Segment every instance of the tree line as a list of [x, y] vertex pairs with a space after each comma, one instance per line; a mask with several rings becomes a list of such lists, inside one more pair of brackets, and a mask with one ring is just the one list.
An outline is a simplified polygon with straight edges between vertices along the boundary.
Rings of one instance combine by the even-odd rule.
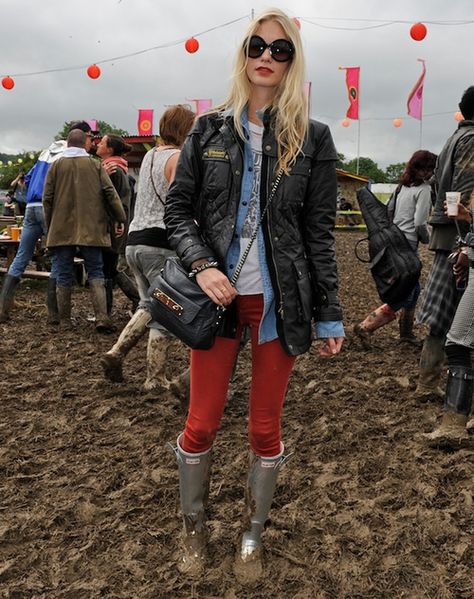
[[[385, 170], [381, 169], [375, 161], [367, 157], [359, 157], [359, 170], [358, 174], [369, 178], [375, 183], [398, 183], [406, 167], [406, 163], [396, 163], [388, 165]], [[347, 160], [343, 154], [338, 153], [338, 160], [336, 166], [341, 169], [353, 174], [357, 174], [357, 159], [355, 158]]]
[[[36, 161], [39, 155], [39, 151], [33, 152], [24, 152], [14, 155], [0, 154], [0, 160], [3, 164], [0, 167], [0, 189], [7, 189], [18, 174], [20, 170], [27, 173]], [[391, 164], [384, 170], [379, 167], [377, 163], [370, 158], [366, 157], [359, 157], [359, 174], [367, 177], [375, 183], [398, 183], [407, 163], [401, 163]], [[357, 158], [347, 160], [344, 154], [338, 153], [337, 167], [353, 174], [357, 174]], [[98, 120], [97, 125], [101, 135], [112, 134], [112, 133], [123, 136], [129, 136], [128, 132], [104, 121]], [[73, 121], [64, 122], [64, 124], [53, 139], [57, 140], [66, 139], [70, 125]], [[10, 160], [11, 165], [7, 164]]]

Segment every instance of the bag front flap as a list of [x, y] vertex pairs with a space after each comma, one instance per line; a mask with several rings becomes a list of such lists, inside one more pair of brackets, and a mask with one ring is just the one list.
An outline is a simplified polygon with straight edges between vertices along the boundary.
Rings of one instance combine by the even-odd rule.
[[159, 276], [153, 280], [148, 293], [157, 301], [175, 314], [183, 323], [188, 324], [193, 321], [204, 305], [213, 303], [204, 293], [194, 279], [190, 279], [178, 259], [174, 257], [166, 260], [164, 268]]

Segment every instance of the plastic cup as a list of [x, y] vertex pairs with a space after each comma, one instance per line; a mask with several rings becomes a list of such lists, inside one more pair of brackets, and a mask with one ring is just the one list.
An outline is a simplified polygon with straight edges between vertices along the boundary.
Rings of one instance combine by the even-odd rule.
[[447, 214], [449, 216], [458, 216], [458, 206], [461, 196], [460, 192], [449, 191], [451, 192], [446, 192], [446, 196]]
[[11, 236], [12, 240], [17, 241], [20, 239], [20, 228], [18, 227], [11, 227]]

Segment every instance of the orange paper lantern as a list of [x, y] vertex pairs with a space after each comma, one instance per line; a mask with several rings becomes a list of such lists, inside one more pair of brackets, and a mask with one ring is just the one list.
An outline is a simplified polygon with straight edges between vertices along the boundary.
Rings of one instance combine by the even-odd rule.
[[341, 123], [343, 127], [347, 127], [346, 128], [350, 126], [350, 122], [349, 119], [344, 119]]
[[456, 121], [460, 122], [461, 121], [465, 119], [460, 111], [458, 111], [454, 113], [454, 117]]
[[192, 54], [193, 53], [197, 52], [199, 48], [199, 44], [198, 40], [192, 37], [185, 41], [185, 48], [187, 52]]
[[393, 120], [393, 123], [394, 127], [398, 128], [401, 127], [402, 123], [402, 119], [398, 118], [397, 118]]
[[413, 25], [410, 29], [410, 35], [414, 41], [420, 41], [424, 39], [427, 33], [427, 29], [425, 25], [422, 23], [418, 22]]
[[100, 77], [101, 73], [101, 69], [95, 64], [92, 65], [87, 68], [87, 72], [88, 76], [92, 79], [96, 79]]
[[7, 76], [2, 79], [2, 85], [6, 90], [10, 90], [14, 88], [15, 83], [13, 79], [11, 77]]

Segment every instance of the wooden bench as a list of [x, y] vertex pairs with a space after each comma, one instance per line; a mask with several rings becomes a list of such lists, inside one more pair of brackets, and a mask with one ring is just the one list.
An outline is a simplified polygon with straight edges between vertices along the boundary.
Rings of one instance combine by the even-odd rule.
[[[42, 279], [48, 279], [50, 274], [50, 273], [46, 271], [26, 270], [25, 271], [22, 276], [27, 278]], [[0, 274], [6, 274], [8, 271], [8, 269], [4, 267], [0, 267]]]
[[[74, 276], [76, 280], [79, 285], [84, 286], [87, 278], [85, 272], [84, 261], [82, 258], [74, 257]], [[42, 271], [36, 270], [28, 269], [24, 271], [22, 276], [26, 278], [40, 279], [44, 280], [49, 278], [51, 272], [47, 271]], [[8, 267], [0, 267], [0, 276], [8, 273]]]

